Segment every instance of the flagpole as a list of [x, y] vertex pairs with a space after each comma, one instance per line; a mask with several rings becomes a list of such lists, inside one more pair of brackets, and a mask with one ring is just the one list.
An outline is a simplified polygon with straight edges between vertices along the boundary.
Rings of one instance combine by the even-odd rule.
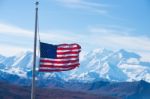
[[35, 28], [34, 41], [34, 50], [33, 63], [32, 77], [32, 84], [31, 95], [31, 99], [35, 99], [35, 80], [36, 72], [35, 74], [36, 70], [35, 71], [36, 67], [36, 53], [37, 39], [37, 31], [38, 17], [38, 6], [39, 2], [37, 0], [35, 4], [36, 5], [35, 12], [36, 10], [35, 17]]

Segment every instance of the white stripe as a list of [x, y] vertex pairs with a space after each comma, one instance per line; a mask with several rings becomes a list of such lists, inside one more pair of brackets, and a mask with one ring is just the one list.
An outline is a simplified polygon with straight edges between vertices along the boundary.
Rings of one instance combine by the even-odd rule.
[[78, 52], [82, 50], [78, 49], [75, 49], [73, 50], [57, 50], [57, 52], [71, 52], [69, 51], [74, 52]]
[[57, 62], [61, 61], [65, 61], [74, 60], [78, 60], [80, 58], [70, 58], [66, 59], [68, 58], [62, 59], [56, 59], [44, 58], [40, 58], [40, 60], [44, 60], [55, 61], [59, 61]]
[[59, 63], [52, 63], [46, 62], [48, 63], [44, 62], [41, 62], [40, 65], [49, 65], [62, 66], [67, 66], [72, 65], [79, 64], [79, 62], [69, 63], [63, 64], [65, 63], [59, 64], [61, 63], [57, 64]]
[[59, 48], [74, 48], [78, 47], [76, 44], [74, 45], [61, 45], [57, 47]]
[[79, 54], [67, 54], [61, 55], [57, 54], [57, 57], [61, 57], [74, 56], [79, 56]]

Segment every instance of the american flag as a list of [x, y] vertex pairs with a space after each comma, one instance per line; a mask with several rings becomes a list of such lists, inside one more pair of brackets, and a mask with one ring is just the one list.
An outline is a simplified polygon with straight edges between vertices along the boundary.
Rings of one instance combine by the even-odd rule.
[[40, 62], [39, 71], [46, 72], [64, 71], [70, 70], [75, 68], [79, 66], [80, 65], [79, 62], [79, 54], [81, 50], [81, 49], [80, 45], [76, 44], [66, 44], [54, 45], [41, 42], [40, 43]]

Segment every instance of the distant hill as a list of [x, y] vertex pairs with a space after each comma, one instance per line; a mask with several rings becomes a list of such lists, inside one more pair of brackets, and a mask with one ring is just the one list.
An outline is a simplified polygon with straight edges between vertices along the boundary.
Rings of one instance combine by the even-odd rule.
[[[146, 81], [140, 80], [142, 81], [134, 82], [114, 82], [100, 81], [89, 83], [72, 82], [68, 83], [68, 82], [61, 86], [54, 86], [40, 87], [36, 88], [37, 93], [36, 94], [36, 99], [149, 99], [150, 95], [150, 83], [144, 82]], [[11, 84], [5, 82], [0, 82], [0, 99], [30, 99], [31, 87], [27, 86], [23, 86]]]
[[91, 87], [88, 89], [92, 92], [99, 94], [99, 93], [113, 96], [117, 96], [123, 99], [150, 99], [150, 83], [144, 82], [146, 81], [140, 80], [142, 81], [134, 82], [124, 82], [114, 83], [110, 82], [112, 83], [108, 82], [98, 82], [92, 83]]
[[[101, 94], [97, 94], [97, 95], [95, 94], [82, 92], [78, 92], [70, 91], [62, 89], [46, 88], [37, 88], [36, 91], [37, 91], [36, 94], [36, 99], [121, 99], [121, 98], [106, 96], [105, 96]], [[4, 82], [0, 82], [0, 99], [30, 99], [31, 88], [30, 87], [16, 86], [18, 85], [9, 84]]]

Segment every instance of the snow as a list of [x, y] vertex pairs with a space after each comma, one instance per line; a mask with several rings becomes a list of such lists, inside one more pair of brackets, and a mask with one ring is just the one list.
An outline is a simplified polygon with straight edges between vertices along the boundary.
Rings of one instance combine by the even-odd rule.
[[131, 58], [127, 60], [127, 64], [139, 64], [140, 60], [139, 62], [139, 59], [133, 58]]
[[4, 61], [6, 57], [2, 55], [0, 55], [0, 63]]
[[27, 78], [26, 72], [22, 71], [18, 68], [10, 68], [12, 69], [0, 70], [9, 74], [21, 76], [19, 77], [23, 78]]
[[[39, 73], [40, 76], [38, 77], [43, 77], [44, 79], [48, 79], [52, 77], [57, 79], [61, 79], [60, 78], [66, 81], [70, 80], [87, 81], [87, 82], [92, 81], [106, 79], [112, 81], [125, 81], [144, 80], [150, 82], [150, 61], [148, 60], [143, 60], [144, 58], [140, 55], [137, 53], [127, 51], [123, 49], [115, 51], [108, 50], [103, 48], [104, 49], [96, 49], [86, 54], [80, 56], [84, 59], [81, 59], [80, 62], [80, 67], [70, 71], [55, 73]], [[15, 74], [19, 76], [24, 78], [28, 78], [26, 73], [32, 69], [32, 54], [34, 53], [27, 51], [29, 52], [22, 52], [14, 56], [8, 57], [0, 56], [0, 60], [1, 64], [3, 64], [5, 68], [1, 67], [0, 71], [6, 72], [10, 74]]]

